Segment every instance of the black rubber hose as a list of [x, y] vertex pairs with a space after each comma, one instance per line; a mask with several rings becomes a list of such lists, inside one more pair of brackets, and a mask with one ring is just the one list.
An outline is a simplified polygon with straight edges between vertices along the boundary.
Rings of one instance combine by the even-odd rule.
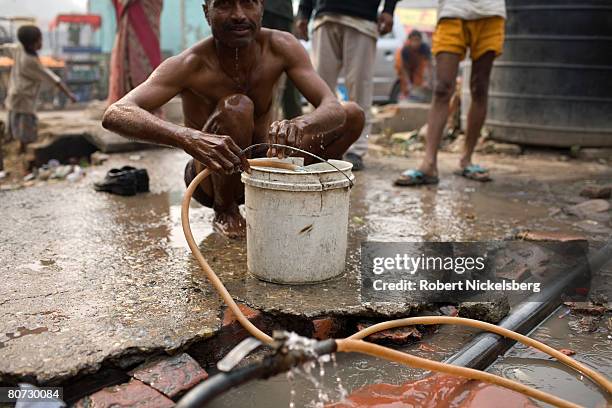
[[311, 361], [321, 356], [334, 353], [336, 350], [336, 341], [331, 339], [315, 343], [313, 349], [314, 353], [309, 354], [301, 350], [291, 350], [285, 353], [277, 353], [267, 356], [260, 362], [253, 363], [244, 367], [233, 370], [227, 373], [220, 373], [213, 376], [196, 387], [189, 392], [177, 403], [176, 408], [193, 408], [202, 407], [217, 397], [238, 386], [257, 379], [265, 379], [288, 371], [306, 362]]
[[[579, 279], [587, 277], [600, 269], [612, 260], [612, 240], [600, 249], [583, 264], [559, 274], [561, 277], [556, 281], [544, 287], [542, 292], [535, 294], [519, 305], [505, 318], [500, 322], [499, 326], [518, 333], [527, 335], [559, 307], [562, 301], [561, 296], [572, 283]], [[445, 361], [450, 364], [482, 370], [491, 365], [498, 357], [507, 352], [516, 342], [493, 333], [482, 333], [475, 338], [455, 354]]]

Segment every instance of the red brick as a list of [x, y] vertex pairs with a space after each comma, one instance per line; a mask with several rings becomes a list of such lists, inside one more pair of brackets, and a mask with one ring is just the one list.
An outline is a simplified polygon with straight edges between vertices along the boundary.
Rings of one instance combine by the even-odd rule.
[[581, 196], [593, 199], [609, 199], [612, 195], [612, 186], [591, 185], [585, 187], [580, 193]]
[[337, 334], [338, 330], [338, 322], [336, 319], [329, 317], [324, 318], [316, 319], [312, 321], [313, 327], [313, 337], [318, 340], [324, 340], [332, 338]]
[[[253, 309], [243, 304], [238, 304], [239, 308], [248, 320], [252, 320], [257, 318], [261, 315], [260, 311]], [[227, 308], [224, 313], [223, 322], [223, 326], [227, 326], [238, 322], [237, 318], [231, 310], [231, 309]]]
[[587, 240], [586, 236], [569, 232], [561, 232], [539, 231], [525, 231], [517, 234], [516, 238], [521, 240], [530, 241], [557, 241], [561, 242], [580, 241], [585, 241]]
[[158, 358], [149, 362], [145, 363], [129, 373], [133, 377], [154, 388], [170, 398], [173, 398], [184, 393], [206, 379], [208, 375], [192, 357], [185, 353], [180, 355], [169, 357]]
[[610, 310], [608, 307], [600, 305], [596, 305], [591, 302], [565, 302], [564, 305], [570, 308], [572, 312], [577, 313], [575, 314], [593, 315], [595, 316], [604, 314]]
[[[421, 333], [415, 326], [409, 326], [405, 327], [401, 327], [387, 330], [372, 334], [364, 340], [376, 343], [391, 343], [401, 345], [419, 340], [423, 337]], [[356, 328], [360, 331], [372, 325], [371, 324], [359, 323]]]
[[118, 386], [108, 387], [82, 399], [74, 406], [77, 408], [88, 408], [92, 407], [99, 408], [119, 408], [123, 407], [138, 408], [168, 408], [174, 406], [174, 402], [152, 388], [140, 381], [133, 379], [129, 382]]

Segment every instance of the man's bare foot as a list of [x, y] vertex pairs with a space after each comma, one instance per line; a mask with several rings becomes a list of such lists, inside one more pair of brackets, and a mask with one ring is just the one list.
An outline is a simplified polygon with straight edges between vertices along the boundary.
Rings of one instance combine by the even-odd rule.
[[213, 230], [231, 239], [238, 239], [246, 237], [246, 221], [240, 213], [238, 208], [237, 208], [226, 211], [215, 211], [215, 216], [213, 222]]

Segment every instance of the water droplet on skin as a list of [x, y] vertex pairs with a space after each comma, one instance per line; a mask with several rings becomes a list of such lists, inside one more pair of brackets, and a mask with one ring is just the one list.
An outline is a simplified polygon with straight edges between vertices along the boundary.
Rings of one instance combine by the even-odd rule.
[[239, 51], [237, 47], [235, 50], [235, 73], [236, 77], [235, 80], [239, 83], [240, 83], [239, 72]]

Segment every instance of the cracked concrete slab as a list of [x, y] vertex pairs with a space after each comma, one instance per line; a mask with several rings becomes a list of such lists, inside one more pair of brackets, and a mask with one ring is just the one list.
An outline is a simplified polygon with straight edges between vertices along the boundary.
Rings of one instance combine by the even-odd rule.
[[[39, 383], [56, 383], [77, 375], [96, 371], [104, 362], [131, 363], [154, 351], [172, 351], [213, 335], [221, 326], [221, 302], [191, 257], [180, 227], [180, 202], [184, 191], [182, 169], [189, 158], [182, 152], [164, 149], [142, 152], [143, 160], [130, 162], [129, 155], [113, 155], [106, 165], [89, 169], [87, 177], [76, 183], [46, 183], [20, 190], [0, 192], [0, 276], [0, 382], [27, 380]], [[368, 158], [368, 170], [357, 174], [357, 184], [351, 195], [350, 245], [346, 274], [332, 281], [310, 286], [284, 286], [261, 282], [247, 274], [245, 242], [230, 242], [211, 233], [212, 210], [192, 205], [192, 229], [204, 252], [233, 295], [254, 308], [278, 315], [308, 317], [335, 315], [380, 317], [411, 314], [417, 305], [362, 305], [359, 297], [358, 248], [361, 241], [490, 240], [506, 238], [517, 227], [533, 230], [557, 230], [584, 233], [575, 220], [562, 213], [550, 218], [553, 209], [577, 196], [585, 178], [606, 180], [612, 175], [610, 167], [589, 164], [578, 167], [565, 163], [525, 158], [489, 160], [502, 175], [489, 185], [477, 185], [450, 175], [456, 157], [442, 154], [442, 182], [437, 188], [395, 189], [390, 182], [398, 172], [415, 164], [410, 160], [394, 158]], [[128, 164], [149, 169], [152, 193], [127, 198], [93, 192], [92, 183], [102, 178], [108, 169]], [[602, 224], [603, 232], [589, 232], [590, 239], [602, 241], [611, 231], [609, 224]], [[532, 178], [535, 173], [543, 175], [536, 183]]]
[[[194, 281], [190, 255], [185, 248], [173, 246], [172, 238], [179, 221], [175, 213], [171, 213], [170, 194], [160, 191], [132, 198], [118, 197], [94, 192], [90, 184], [98, 176], [93, 175], [79, 184], [60, 183], [3, 193], [0, 208], [2, 215], [0, 241], [0, 273], [3, 278], [0, 288], [0, 380], [29, 379], [40, 383], [51, 382], [97, 370], [103, 361], [156, 351], [177, 349], [192, 341], [210, 336], [220, 327], [219, 310], [221, 302], [211, 289]], [[180, 180], [180, 175], [162, 165], [149, 167], [154, 178], [166, 171]], [[196, 218], [201, 213], [195, 209]]]

